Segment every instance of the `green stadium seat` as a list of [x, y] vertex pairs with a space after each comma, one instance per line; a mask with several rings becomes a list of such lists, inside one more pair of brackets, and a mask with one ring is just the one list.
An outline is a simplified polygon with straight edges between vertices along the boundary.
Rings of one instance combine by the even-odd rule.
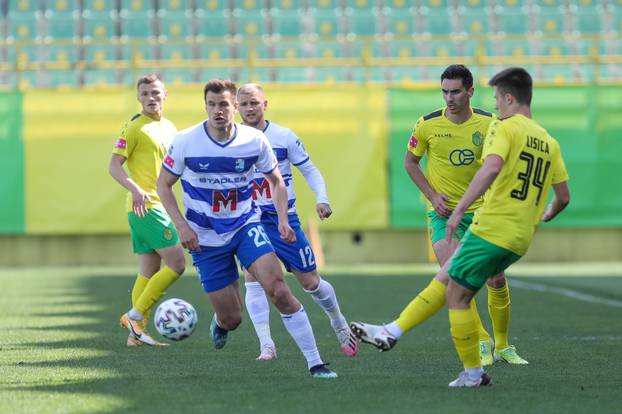
[[273, 56], [272, 47], [270, 44], [260, 40], [252, 42], [246, 41], [234, 44], [233, 50], [233, 54], [234, 58], [245, 60], [248, 60], [269, 59]]
[[88, 12], [103, 13], [118, 12], [116, 4], [116, 0], [83, 0], [83, 11]]
[[272, 23], [272, 35], [280, 37], [298, 37], [304, 34], [305, 32], [303, 11], [299, 9], [279, 9], [273, 8], [270, 12], [270, 16]]
[[39, 87], [50, 88], [70, 88], [68, 87], [74, 88], [79, 86], [79, 73], [72, 68], [70, 69], [49, 69], [39, 74], [38, 85]]
[[437, 7], [427, 7], [420, 9], [420, 13], [416, 19], [424, 23], [425, 23], [424, 32], [434, 35], [446, 35], [457, 32], [455, 21], [455, 13], [452, 9]]
[[604, 27], [604, 31], [607, 32], [618, 33], [622, 33], [622, 4], [615, 5], [609, 4], [606, 9], [606, 14], [608, 17], [606, 26]]
[[271, 5], [273, 9], [280, 10], [298, 10], [303, 8], [303, 5], [307, 2], [304, 0], [271, 0]]
[[344, 51], [345, 43], [340, 41], [332, 40], [318, 40], [318, 41], [311, 43], [310, 52], [310, 57], [319, 58], [331, 59], [332, 58], [340, 58], [344, 57]]
[[70, 44], [53, 44], [45, 45], [45, 51], [46, 61], [60, 66], [66, 66], [67, 70], [71, 66], [76, 64], [79, 59], [79, 52], [78, 48], [74, 45]]
[[540, 55], [551, 57], [561, 57], [570, 55], [574, 54], [570, 43], [563, 39], [550, 39], [544, 38], [539, 40], [537, 44], [540, 49]]
[[421, 4], [425, 7], [436, 9], [446, 9], [448, 6], [448, 0], [422, 0]]
[[118, 20], [116, 12], [108, 11], [98, 12], [100, 11], [85, 11], [82, 18], [83, 24], [83, 38], [86, 42], [93, 41], [101, 41], [118, 38], [116, 24]]
[[369, 67], [359, 66], [357, 67], [352, 67], [347, 75], [347, 80], [352, 82], [361, 83], [359, 84], [384, 82], [389, 79], [388, 67], [377, 67], [379, 66]]
[[495, 4], [496, 6], [500, 6], [507, 9], [519, 8], [523, 8], [531, 4], [531, 0], [497, 0]]
[[310, 19], [312, 28], [311, 32], [321, 37], [333, 37], [344, 34], [344, 28], [343, 13], [337, 9], [329, 9], [315, 8], [309, 10]]
[[565, 3], [564, 0], [536, 0], [534, 3], [537, 5], [547, 7], [557, 7], [561, 6]]
[[264, 10], [259, 11], [255, 10], [239, 9], [235, 9], [233, 12], [233, 20], [235, 27], [234, 32], [237, 37], [247, 38], [260, 37], [268, 35], [268, 13]]
[[289, 41], [283, 41], [275, 42], [273, 46], [274, 53], [274, 57], [278, 59], [290, 59], [292, 60], [304, 58], [310, 56], [312, 53], [312, 45], [306, 42], [302, 42], [297, 40], [293, 40]]
[[599, 6], [584, 6], [578, 7], [576, 6], [572, 8], [572, 13], [576, 23], [574, 29], [579, 32], [596, 34], [602, 31], [604, 26], [602, 22], [605, 18], [605, 11], [603, 7]]
[[21, 66], [33, 63], [41, 62], [45, 60], [45, 51], [42, 44], [23, 43], [25, 44], [9, 45], [7, 50], [9, 62], [14, 62]]
[[50, 12], [61, 13], [68, 13], [70, 14], [76, 12], [80, 12], [81, 8], [80, 1], [78, 0], [47, 0], [45, 3], [46, 11]]
[[193, 68], [185, 68], [167, 68], [161, 69], [157, 71], [167, 85], [175, 86], [193, 83], [197, 83], [197, 70]]
[[35, 88], [39, 88], [43, 86], [40, 81], [40, 71], [36, 70], [24, 70], [16, 73], [16, 78], [15, 82], [17, 87], [21, 90], [27, 90]]
[[194, 29], [194, 18], [190, 11], [164, 11], [162, 10], [158, 13], [159, 17], [159, 38], [162, 42], [179, 40], [182, 39], [190, 40], [195, 36]]
[[313, 68], [310, 72], [310, 76], [309, 83], [322, 84], [330, 84], [347, 81], [349, 76], [350, 68], [342, 66], [331, 67], [323, 66]]
[[554, 6], [546, 7], [540, 6], [534, 14], [535, 20], [535, 31], [547, 35], [552, 35], [571, 31], [570, 23], [571, 17], [569, 12], [566, 7], [560, 7]]
[[519, 39], [504, 39], [500, 40], [487, 40], [485, 48], [486, 54], [489, 56], [510, 57], [521, 58], [527, 56], [540, 55], [541, 53], [538, 41]]
[[530, 28], [529, 24], [530, 16], [526, 8], [520, 7], [497, 7], [493, 9], [492, 20], [496, 23], [493, 32], [497, 33], [516, 34], [516, 35], [530, 32]]
[[490, 24], [490, 16], [488, 12], [489, 8], [462, 8], [458, 14], [458, 21], [461, 32], [472, 35], [486, 35], [491, 31]]
[[415, 27], [415, 23], [417, 14], [416, 9], [412, 8], [397, 9], [389, 8], [384, 11], [386, 26], [386, 33], [396, 36], [409, 36], [416, 32]]
[[88, 43], [84, 45], [84, 58], [86, 62], [98, 64], [103, 62], [110, 61], [114, 61], [119, 60], [120, 54], [119, 46], [113, 43], [105, 42], [107, 43]]
[[204, 61], [217, 61], [225, 59], [231, 59], [233, 55], [232, 50], [233, 46], [226, 42], [199, 42], [197, 45], [197, 59]]
[[155, 4], [154, 0], [120, 0], [120, 10], [122, 13], [126, 11], [130, 13], [145, 12], [155, 12]]
[[121, 59], [131, 64], [137, 63], [141, 64], [156, 60], [157, 57], [156, 52], [156, 45], [148, 42], [137, 42], [130, 44], [122, 44], [120, 48], [121, 55]]
[[231, 28], [231, 16], [230, 12], [217, 10], [211, 11], [199, 10], [201, 11], [197, 11], [196, 17], [197, 35], [199, 38], [218, 39], [218, 38], [222, 39], [231, 36], [232, 33]]
[[374, 8], [366, 8], [362, 9], [356, 8], [347, 8], [345, 15], [345, 19], [347, 23], [348, 30], [347, 31], [348, 35], [371, 37], [382, 33], [385, 31], [382, 23], [384, 19], [381, 19], [379, 11]]
[[459, 2], [459, 3], [462, 7], [467, 8], [473, 10], [481, 10], [489, 7], [488, 0], [467, 0], [465, 1]]
[[346, 0], [345, 3], [345, 7], [349, 8], [362, 10], [375, 8], [375, 5], [376, 1], [374, 0]]
[[206, 83], [209, 79], [232, 79], [233, 72], [230, 68], [226, 67], [209, 67], [205, 68], [199, 68], [197, 71], [197, 78], [198, 82], [202, 84]]
[[12, 41], [34, 41], [39, 42], [43, 40], [44, 34], [42, 13], [39, 11], [9, 11], [6, 18], [7, 26], [7, 40]]
[[46, 40], [77, 40], [79, 37], [79, 12], [53, 11], [46, 13], [45, 23], [46, 25]]
[[340, 5], [340, 1], [338, 0], [308, 0], [308, 4], [309, 8], [316, 9], [333, 10], [337, 9]]
[[383, 4], [387, 9], [392, 10], [402, 10], [409, 9], [413, 7], [413, 3], [412, 0], [384, 0]]
[[598, 72], [598, 77], [600, 80], [613, 81], [618, 81], [622, 80], [622, 72], [621, 68], [619, 64], [605, 64], [599, 65]]
[[563, 85], [573, 82], [582, 81], [590, 80], [583, 78], [579, 68], [582, 65], [554, 64], [542, 65], [538, 79], [556, 84]]
[[[390, 66], [388, 69], [388, 74], [389, 78], [392, 83], [409, 83], [427, 81], [427, 74], [424, 74], [423, 67], [419, 66]], [[440, 75], [441, 72], [437, 73]]]
[[158, 3], [159, 7], [158, 10], [164, 12], [192, 12], [194, 8], [192, 0], [159, 0]]
[[234, 9], [238, 9], [250, 11], [255, 11], [255, 12], [267, 9], [267, 0], [234, 0], [233, 5]]
[[[7, 14], [16, 12], [21, 13], [30, 13], [41, 12], [41, 5], [39, 0], [8, 0], [7, 9]], [[1, 9], [5, 9], [2, 6]], [[1, 5], [4, 6], [4, 3]]]
[[187, 42], [163, 42], [160, 46], [160, 58], [163, 60], [173, 62], [179, 62], [191, 60], [194, 58], [194, 44]]
[[237, 70], [236, 77], [237, 81], [240, 85], [246, 83], [251, 82], [262, 83], [269, 82], [273, 81], [274, 75], [274, 71], [272, 68], [260, 67], [244, 67]]
[[122, 10], [119, 15], [120, 27], [120, 35], [123, 40], [134, 39], [155, 39], [157, 34], [156, 29], [156, 19], [154, 11], [136, 11]]
[[198, 12], [202, 10], [208, 12], [223, 11], [228, 11], [229, 7], [229, 0], [196, 0], [196, 9]]

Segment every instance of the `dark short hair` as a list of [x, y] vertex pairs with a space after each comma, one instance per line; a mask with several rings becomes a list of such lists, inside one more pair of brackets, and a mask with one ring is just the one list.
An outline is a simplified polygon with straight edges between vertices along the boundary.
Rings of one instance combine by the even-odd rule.
[[499, 91], [503, 94], [511, 94], [519, 104], [530, 105], [532, 98], [533, 81], [531, 76], [524, 68], [516, 67], [512, 67], [501, 71], [492, 77], [488, 83], [491, 86], [496, 86]]
[[138, 79], [136, 87], [139, 88], [141, 84], [150, 84], [158, 81], [163, 83], [162, 79], [156, 74], [148, 74]]
[[441, 75], [441, 82], [445, 79], [461, 79], [463, 85], [466, 90], [470, 89], [473, 85], [473, 76], [469, 69], [465, 66], [461, 64], [454, 64], [449, 66], [445, 69]]
[[236, 95], [237, 89], [235, 84], [231, 80], [215, 79], [210, 79], [205, 85], [203, 90], [203, 94], [204, 100], [208, 92], [212, 92], [218, 94], [226, 92], [224, 91], [229, 91], [234, 101], [236, 99]]

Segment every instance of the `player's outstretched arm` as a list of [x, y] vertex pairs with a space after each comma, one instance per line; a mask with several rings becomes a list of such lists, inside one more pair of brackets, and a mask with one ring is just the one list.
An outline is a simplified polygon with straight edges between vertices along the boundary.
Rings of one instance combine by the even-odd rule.
[[278, 167], [276, 167], [269, 173], [265, 174], [266, 179], [268, 180], [273, 201], [275, 207], [277, 212], [279, 225], [278, 226], [281, 238], [290, 243], [296, 242], [296, 237], [293, 229], [289, 226], [288, 217], [288, 200], [286, 187]]
[[562, 211], [566, 208], [570, 201], [570, 194], [568, 186], [566, 181], [560, 183], [552, 185], [554, 192], [554, 196], [550, 203], [545, 210], [542, 217], [542, 221], [547, 222], [551, 220], [555, 217]]
[[445, 201], [449, 199], [448, 195], [436, 193], [429, 183], [420, 166], [421, 156], [417, 156], [407, 150], [404, 161], [404, 166], [409, 176], [424, 195], [431, 203], [437, 215], [441, 217], [446, 217], [451, 214], [451, 210], [446, 206]]
[[494, 181], [500, 172], [504, 164], [504, 160], [499, 156], [495, 154], [490, 154], [485, 159], [483, 165], [473, 178], [468, 188], [449, 218], [446, 225], [446, 240], [449, 242], [452, 236], [456, 234], [459, 225], [467, 209], [480, 197], [485, 193]]
[[109, 174], [122, 186], [132, 193], [133, 203], [133, 212], [140, 217], [144, 216], [147, 212], [146, 202], [151, 201], [149, 195], [136, 183], [129, 177], [123, 166], [127, 159], [126, 157], [118, 154], [113, 154], [109, 163]]
[[157, 182], [157, 192], [164, 207], [171, 218], [179, 234], [181, 244], [185, 248], [192, 251], [200, 252], [200, 247], [197, 234], [192, 230], [180, 211], [175, 195], [172, 188], [174, 184], [178, 181], [179, 177], [169, 172], [163, 168], [160, 172]]

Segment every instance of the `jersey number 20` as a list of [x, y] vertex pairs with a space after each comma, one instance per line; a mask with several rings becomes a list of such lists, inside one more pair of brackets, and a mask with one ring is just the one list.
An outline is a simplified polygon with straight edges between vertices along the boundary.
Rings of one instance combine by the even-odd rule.
[[526, 169], [518, 174], [518, 178], [522, 183], [521, 188], [517, 190], [516, 189], [511, 191], [511, 197], [520, 200], [525, 200], [528, 195], [530, 183], [538, 189], [538, 193], [535, 204], [538, 205], [542, 194], [543, 189], [550, 167], [551, 162], [549, 161], [544, 162], [543, 158], [539, 157], [535, 158], [531, 153], [521, 152], [520, 159], [526, 162]]

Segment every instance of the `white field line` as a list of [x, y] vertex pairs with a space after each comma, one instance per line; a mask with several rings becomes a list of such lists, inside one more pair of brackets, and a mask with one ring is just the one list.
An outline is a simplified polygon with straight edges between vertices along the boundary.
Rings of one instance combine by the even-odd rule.
[[510, 282], [511, 287], [516, 287], [541, 292], [549, 292], [586, 302], [604, 305], [613, 307], [622, 308], [622, 301], [604, 298], [584, 293], [571, 289], [549, 286], [541, 284], [528, 282], [516, 279], [511, 279]]

